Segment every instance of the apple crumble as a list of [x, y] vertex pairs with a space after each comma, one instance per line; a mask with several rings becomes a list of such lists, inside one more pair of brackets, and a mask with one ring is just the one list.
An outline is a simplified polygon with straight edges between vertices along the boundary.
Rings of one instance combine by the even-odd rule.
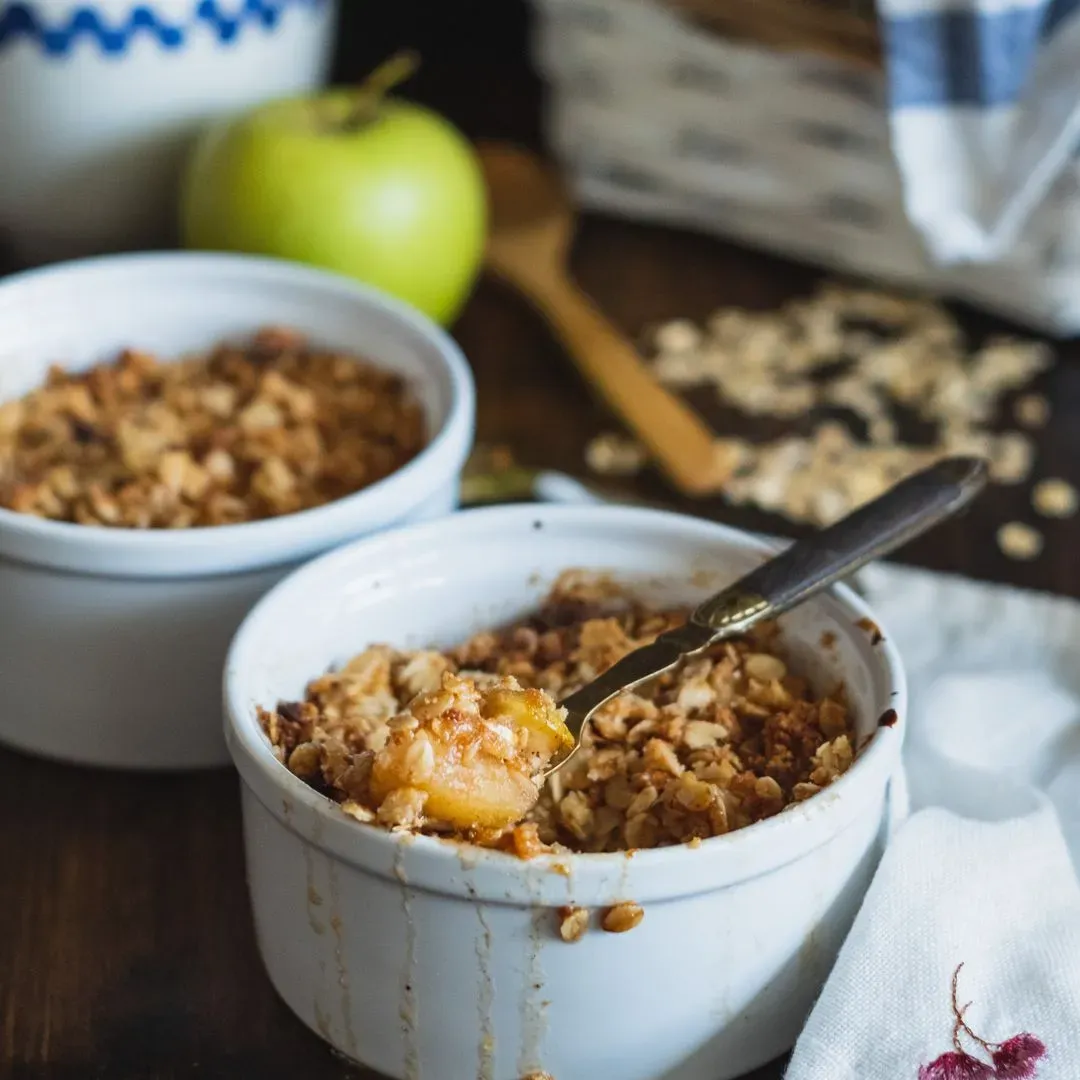
[[[653, 611], [613, 592], [590, 575], [568, 572], [536, 614], [443, 651], [404, 651], [378, 644], [310, 683], [304, 700], [259, 710], [261, 722], [277, 756], [289, 769], [364, 823], [454, 837], [505, 849], [525, 858], [548, 851], [605, 852], [699, 842], [769, 817], [817, 793], [847, 770], [853, 761], [853, 726], [842, 686], [821, 697], [781, 658], [778, 626], [770, 624], [721, 645], [603, 706], [586, 729], [582, 750], [537, 792], [535, 777], [569, 737], [555, 702], [584, 684], [631, 650], [686, 620], [685, 610]], [[633, 921], [621, 911], [612, 926]]]
[[126, 350], [115, 360], [78, 373], [52, 368], [44, 385], [21, 398], [0, 404], [0, 507], [64, 522], [139, 529], [215, 526], [269, 518], [319, 506], [355, 492], [389, 475], [417, 455], [424, 445], [424, 416], [400, 378], [354, 355], [315, 347], [291, 330], [267, 328], [243, 344], [224, 343], [203, 354], [166, 363], [145, 352]]
[[390, 735], [370, 759], [368, 794], [378, 821], [389, 824], [421, 824], [428, 818], [458, 829], [496, 829], [520, 822], [537, 802], [542, 772], [558, 750], [571, 747], [574, 741], [564, 722], [565, 713], [543, 692], [534, 688], [522, 689], [513, 677], [501, 677], [486, 686], [444, 670], [439, 688], [416, 696], [390, 723]]

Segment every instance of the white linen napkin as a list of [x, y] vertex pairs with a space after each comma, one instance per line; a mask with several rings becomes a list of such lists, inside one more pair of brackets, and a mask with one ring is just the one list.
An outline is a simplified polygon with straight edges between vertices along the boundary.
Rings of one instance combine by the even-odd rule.
[[[857, 582], [904, 658], [909, 680], [908, 728], [902, 773], [892, 782], [892, 838], [860, 913], [795, 1049], [785, 1080], [1080, 1080], [1080, 773], [1080, 604], [1069, 600], [884, 563], [863, 569]], [[553, 502], [604, 502], [594, 492], [563, 474], [545, 473], [536, 482], [536, 497]]]
[[1070, 857], [1080, 866], [1080, 605], [1065, 600], [885, 565], [866, 569], [859, 580], [907, 663], [911, 695], [905, 762], [914, 814], [896, 832], [839, 959], [797, 1045], [786, 1080], [1080, 1080], [1080, 890]]

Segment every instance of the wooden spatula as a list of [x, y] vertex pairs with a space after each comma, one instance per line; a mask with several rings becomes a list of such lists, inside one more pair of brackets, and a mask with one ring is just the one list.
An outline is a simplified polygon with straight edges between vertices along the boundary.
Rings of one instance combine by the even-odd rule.
[[729, 476], [737, 458], [733, 448], [714, 434], [691, 409], [657, 382], [631, 343], [604, 316], [569, 278], [568, 257], [576, 215], [559, 179], [530, 153], [502, 143], [483, 143], [479, 151], [489, 190], [492, 219], [486, 257], [487, 267], [521, 292], [545, 319], [584, 374], [684, 494], [699, 495], [717, 492]]

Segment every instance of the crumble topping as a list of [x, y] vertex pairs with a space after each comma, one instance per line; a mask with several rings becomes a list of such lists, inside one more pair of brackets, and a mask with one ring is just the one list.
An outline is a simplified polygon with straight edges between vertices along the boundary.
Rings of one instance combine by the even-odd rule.
[[317, 348], [289, 329], [265, 329], [244, 344], [223, 343], [206, 353], [166, 363], [143, 351], [125, 350], [116, 360], [73, 374], [54, 367], [43, 386], [19, 399], [0, 403], [0, 507], [41, 517], [80, 524], [142, 529], [224, 525], [273, 517], [315, 507], [353, 493], [391, 474], [414, 457], [424, 447], [424, 417], [400, 378], [356, 356]]
[[644, 910], [638, 903], [630, 901], [626, 901], [615, 905], [606, 910], [602, 916], [601, 925], [604, 930], [611, 933], [623, 933], [633, 929], [641, 923], [644, 917]]
[[[586, 730], [582, 750], [546, 782], [537, 799], [524, 785], [558, 745], [556, 711], [526, 732], [547, 732], [543, 747], [501, 739], [480, 746], [477, 738], [493, 695], [541, 689], [555, 701], [585, 684], [627, 652], [686, 620], [685, 611], [653, 611], [613, 593], [610, 585], [576, 571], [565, 574], [537, 613], [510, 626], [478, 634], [453, 649], [406, 652], [378, 644], [310, 683], [304, 700], [260, 710], [260, 719], [278, 759], [360, 821], [387, 827], [433, 833], [501, 848], [526, 859], [550, 851], [605, 852], [699, 842], [780, 813], [786, 806], [810, 798], [843, 774], [853, 762], [853, 726], [842, 686], [822, 698], [814, 695], [806, 678], [791, 671], [779, 651], [778, 626], [762, 625], [744, 639], [729, 641], [603, 706]], [[463, 799], [416, 777], [438, 773], [449, 731], [472, 731], [454, 751], [453, 768], [477, 768], [478, 785], [521, 752], [540, 755], [514, 765], [522, 801], [531, 797], [517, 824], [509, 823], [510, 797], [499, 787], [501, 821], [481, 812], [473, 795]], [[512, 718], [512, 710], [495, 708], [502, 721]], [[430, 756], [420, 735], [432, 739]]]
[[588, 909], [576, 906], [567, 906], [559, 909], [559, 932], [561, 939], [568, 943], [576, 942], [583, 937], [588, 928], [590, 917]]

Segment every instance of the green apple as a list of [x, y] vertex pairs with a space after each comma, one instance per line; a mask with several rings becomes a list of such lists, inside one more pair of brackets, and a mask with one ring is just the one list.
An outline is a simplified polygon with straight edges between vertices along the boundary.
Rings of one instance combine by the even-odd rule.
[[369, 86], [270, 103], [207, 131], [193, 152], [182, 183], [181, 226], [185, 247], [272, 255], [329, 268], [387, 291], [445, 324], [456, 316], [473, 286], [481, 263], [486, 227], [486, 193], [478, 161], [470, 144], [448, 121], [424, 107], [382, 96], [386, 86]]

